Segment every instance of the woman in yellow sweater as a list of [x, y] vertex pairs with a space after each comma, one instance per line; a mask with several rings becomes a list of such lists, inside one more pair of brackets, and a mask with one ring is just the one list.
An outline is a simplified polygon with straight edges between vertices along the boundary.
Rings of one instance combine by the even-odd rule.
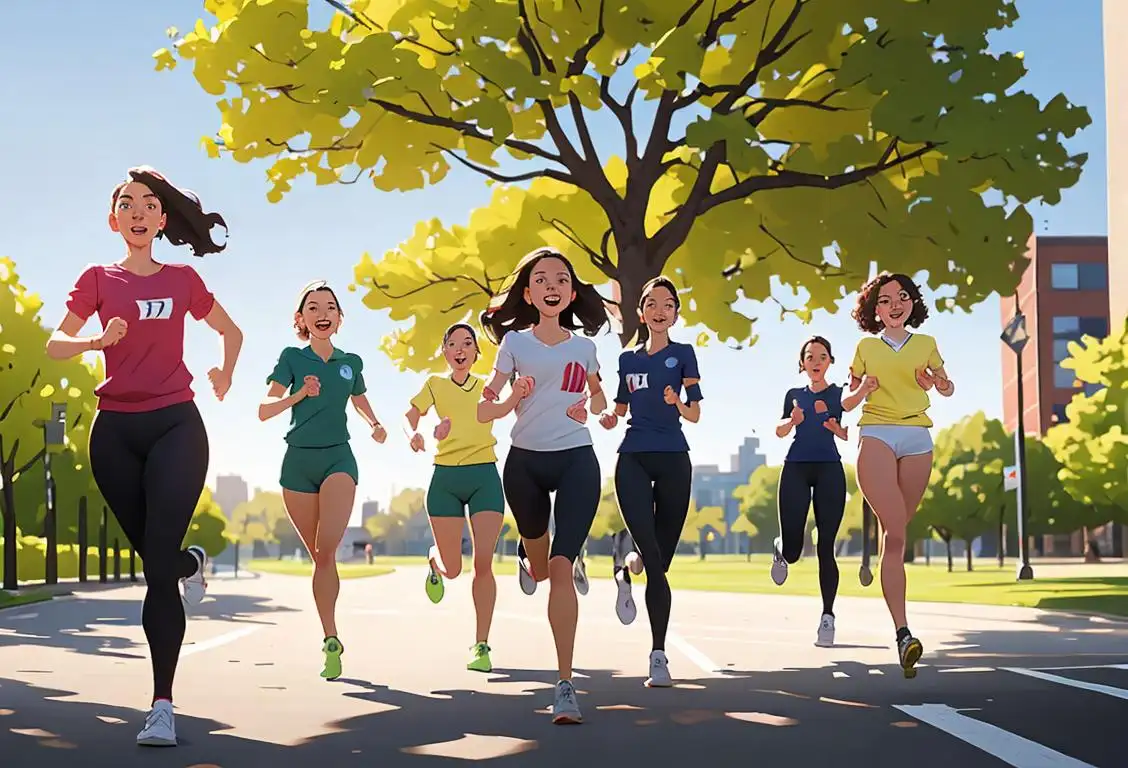
[[850, 394], [842, 401], [845, 412], [865, 401], [859, 423], [861, 439], [856, 474], [860, 488], [883, 527], [880, 569], [881, 588], [896, 629], [899, 660], [907, 678], [915, 677], [915, 666], [923, 654], [923, 646], [907, 629], [904, 557], [907, 525], [915, 513], [929, 481], [932, 467], [932, 441], [928, 391], [934, 388], [941, 396], [948, 397], [955, 391], [933, 337], [907, 330], [920, 327], [929, 314], [917, 285], [906, 275], [883, 272], [862, 286], [852, 315], [862, 331], [874, 335], [860, 340], [851, 367]]

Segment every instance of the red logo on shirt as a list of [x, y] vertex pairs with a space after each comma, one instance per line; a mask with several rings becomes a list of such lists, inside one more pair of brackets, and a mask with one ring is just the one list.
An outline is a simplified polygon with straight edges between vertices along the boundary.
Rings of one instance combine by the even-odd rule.
[[561, 391], [575, 393], [579, 393], [583, 392], [587, 376], [586, 368], [580, 363], [576, 362], [569, 362], [566, 366], [564, 370], [561, 387]]

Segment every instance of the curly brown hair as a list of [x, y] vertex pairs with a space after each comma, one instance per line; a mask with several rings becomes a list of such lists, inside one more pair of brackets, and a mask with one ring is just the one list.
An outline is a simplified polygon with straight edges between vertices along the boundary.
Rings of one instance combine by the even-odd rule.
[[923, 300], [919, 286], [906, 274], [882, 272], [864, 284], [857, 296], [855, 307], [851, 312], [851, 316], [863, 332], [874, 334], [880, 333], [884, 328], [884, 324], [878, 319], [876, 311], [880, 291], [887, 284], [895, 281], [907, 293], [913, 304], [911, 312], [903, 325], [914, 328], [919, 327], [929, 317], [929, 311]]
[[333, 303], [337, 305], [339, 319], [343, 321], [344, 313], [334, 291], [325, 280], [317, 280], [308, 284], [302, 289], [296, 311], [293, 325], [298, 338], [303, 341], [307, 341], [311, 338], [308, 329], [301, 321], [300, 316], [310, 295], [316, 292], [325, 291], [331, 295]]

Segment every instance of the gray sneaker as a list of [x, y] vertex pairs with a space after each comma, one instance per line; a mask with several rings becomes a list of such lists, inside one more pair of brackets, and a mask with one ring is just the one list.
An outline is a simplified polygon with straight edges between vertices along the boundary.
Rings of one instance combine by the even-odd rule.
[[574, 561], [573, 570], [573, 579], [576, 590], [580, 595], [587, 595], [589, 590], [589, 582], [586, 573], [586, 567], [582, 558], [578, 558]]
[[578, 704], [574, 687], [571, 681], [561, 680], [556, 684], [554, 702], [552, 710], [554, 724], [581, 724], [583, 719]]
[[650, 654], [649, 671], [649, 677], [644, 684], [647, 687], [673, 687], [673, 681], [668, 668], [668, 660], [665, 653], [659, 650], [655, 650]]
[[777, 538], [773, 544], [773, 560], [771, 568], [771, 577], [775, 584], [780, 586], [784, 584], [787, 578], [788, 572], [788, 564], [781, 554], [781, 540]]
[[835, 639], [835, 621], [834, 616], [828, 614], [823, 614], [820, 621], [815, 645], [819, 647], [833, 647]]
[[524, 594], [529, 595], [533, 595], [537, 588], [537, 582], [528, 569], [526, 558], [519, 558], [518, 561], [519, 566], [518, 571], [519, 586]]

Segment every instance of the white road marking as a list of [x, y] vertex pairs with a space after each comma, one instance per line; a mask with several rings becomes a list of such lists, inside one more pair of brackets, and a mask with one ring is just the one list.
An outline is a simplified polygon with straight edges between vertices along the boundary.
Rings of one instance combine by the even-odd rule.
[[1075, 680], [1033, 669], [1009, 667], [1004, 667], [1005, 670], [1018, 674], [1046, 681], [1060, 684], [1080, 689], [1103, 694], [1122, 699], [1128, 701], [1128, 690], [1112, 686]]
[[1090, 764], [1073, 758], [995, 726], [966, 716], [946, 705], [938, 704], [895, 705], [894, 708], [965, 742], [1016, 768], [1096, 768]]
[[1035, 670], [1044, 671], [1082, 670], [1103, 669], [1128, 670], [1128, 664], [1112, 664], [1110, 665], [1081, 665], [1065, 666], [1043, 667], [1030, 668]]
[[667, 630], [667, 642], [685, 656], [698, 667], [708, 676], [716, 676], [720, 674], [722, 668], [707, 656], [676, 633]]
[[216, 648], [247, 636], [261, 629], [263, 625], [256, 625], [245, 627], [231, 631], [205, 641], [183, 647], [180, 654], [181, 658], [189, 655]]

